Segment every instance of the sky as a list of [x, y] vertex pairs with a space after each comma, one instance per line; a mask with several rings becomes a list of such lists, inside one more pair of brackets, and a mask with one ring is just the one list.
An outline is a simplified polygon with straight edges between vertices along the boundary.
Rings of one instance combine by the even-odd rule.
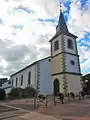
[[55, 35], [56, 31], [56, 26], [58, 22], [60, 8], [60, 4], [58, 3], [62, 2], [62, 9], [68, 28], [70, 32], [78, 36], [77, 42], [79, 55], [80, 55], [80, 62], [81, 70], [82, 74], [86, 74], [90, 73], [90, 0], [60, 0], [62, 1], [56, 0], [2, 0], [0, 4], [0, 77], [9, 76], [15, 72], [19, 70], [37, 60], [41, 59], [45, 57], [50, 56], [50, 45], [49, 40]]

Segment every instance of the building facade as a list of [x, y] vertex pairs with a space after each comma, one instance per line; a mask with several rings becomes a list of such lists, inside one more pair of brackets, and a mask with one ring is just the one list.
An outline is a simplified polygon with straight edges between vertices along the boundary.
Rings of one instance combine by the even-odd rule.
[[30, 86], [31, 87], [32, 87], [36, 89], [38, 93], [41, 93], [47, 95], [51, 95], [52, 93], [52, 77], [50, 73], [51, 73], [51, 66], [50, 57], [47, 57], [47, 58], [37, 61], [21, 70], [15, 73], [10, 76], [10, 80], [13, 88], [25, 88]]
[[90, 72], [89, 74], [85, 74], [87, 75], [82, 76], [83, 85], [86, 86], [87, 90], [87, 92], [88, 90], [90, 94]]
[[36, 89], [38, 93], [41, 93], [46, 95], [50, 95], [54, 93], [56, 94], [58, 92], [62, 92], [66, 94], [68, 92], [73, 92], [76, 94], [78, 94], [81, 90], [81, 73], [80, 68], [79, 57], [77, 48], [77, 44], [76, 42], [77, 36], [76, 36], [69, 32], [61, 10], [60, 9], [60, 14], [58, 24], [56, 28], [56, 33], [52, 39], [50, 40], [51, 48], [51, 56], [41, 60], [37, 61], [30, 65], [15, 73], [10, 76], [11, 84], [12, 84], [12, 88], [25, 88], [29, 86], [31, 86]]
[[12, 88], [11, 83], [11, 82], [12, 81], [9, 80], [5, 81], [2, 85], [2, 87], [5, 91], [7, 96], [10, 92]]
[[52, 76], [53, 86], [54, 90], [53, 88], [55, 95], [58, 92], [62, 92], [66, 94], [68, 92], [73, 92], [77, 94], [81, 91], [81, 74], [79, 61], [79, 57], [77, 48], [76, 39], [78, 37], [70, 33], [65, 22], [64, 17], [61, 10], [60, 11], [60, 15], [57, 27], [56, 28], [56, 33], [52, 39], [50, 40], [51, 48], [51, 64], [52, 74], [51, 72]]
[[4, 85], [5, 81], [6, 83], [8, 79], [6, 78], [0, 78], [0, 86], [1, 88], [3, 83]]

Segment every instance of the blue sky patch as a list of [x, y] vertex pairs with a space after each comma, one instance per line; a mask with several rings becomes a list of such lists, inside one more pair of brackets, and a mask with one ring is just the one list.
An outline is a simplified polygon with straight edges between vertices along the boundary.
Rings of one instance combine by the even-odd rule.
[[88, 1], [89, 0], [80, 0], [81, 5], [82, 7], [86, 7], [86, 5]]
[[57, 21], [56, 18], [47, 19], [43, 19], [39, 18], [38, 20], [37, 18], [37, 21], [46, 22], [50, 22], [55, 23]]
[[23, 6], [24, 5], [18, 5], [20, 6], [13, 8], [15, 9], [19, 12], [24, 11], [28, 13], [29, 14], [34, 12], [28, 8]]

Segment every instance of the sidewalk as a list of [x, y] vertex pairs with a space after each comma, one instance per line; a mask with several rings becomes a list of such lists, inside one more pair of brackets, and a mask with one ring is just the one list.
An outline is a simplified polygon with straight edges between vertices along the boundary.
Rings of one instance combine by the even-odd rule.
[[6, 119], [4, 120], [61, 120], [63, 119], [58, 119], [54, 117], [48, 115], [44, 115], [36, 112], [32, 112], [21, 116], [14, 117]]
[[[36, 112], [32, 112], [30, 113], [29, 113], [25, 115], [18, 117], [20, 116], [16, 117], [7, 119], [8, 120], [90, 120], [90, 117], [80, 117], [68, 116], [64, 117], [66, 116], [62, 117], [61, 118], [63, 119], [52, 117], [52, 116], [40, 114]], [[5, 118], [5, 120], [6, 120], [6, 119]]]
[[20, 118], [24, 118], [26, 120], [60, 120], [62, 119], [58, 119], [54, 117], [48, 115], [44, 115], [36, 112], [32, 112], [23, 116], [20, 116]]

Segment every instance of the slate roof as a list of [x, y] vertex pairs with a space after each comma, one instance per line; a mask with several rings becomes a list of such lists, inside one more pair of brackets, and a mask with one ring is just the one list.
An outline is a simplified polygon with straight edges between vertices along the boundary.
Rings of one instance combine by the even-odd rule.
[[57, 27], [58, 26], [60, 31], [63, 30], [66, 32], [68, 32], [68, 29], [63, 15], [62, 11], [60, 9], [60, 14], [58, 23]]
[[48, 42], [50, 42], [54, 39], [61, 34], [63, 34], [69, 36], [70, 36], [76, 39], [77, 37], [78, 39], [78, 37], [69, 32], [65, 21], [64, 16], [61, 10], [60, 9], [60, 14], [58, 24], [57, 26], [59, 29], [58, 33], [57, 31], [56, 34], [52, 37], [54, 38], [50, 38], [52, 39]]
[[9, 76], [11, 77], [21, 72], [34, 65], [41, 61], [45, 60], [46, 59], [50, 59], [52, 57], [49, 56], [47, 57], [46, 57], [42, 59], [36, 61], [29, 65], [25, 67], [20, 70], [19, 70], [11, 75]]

